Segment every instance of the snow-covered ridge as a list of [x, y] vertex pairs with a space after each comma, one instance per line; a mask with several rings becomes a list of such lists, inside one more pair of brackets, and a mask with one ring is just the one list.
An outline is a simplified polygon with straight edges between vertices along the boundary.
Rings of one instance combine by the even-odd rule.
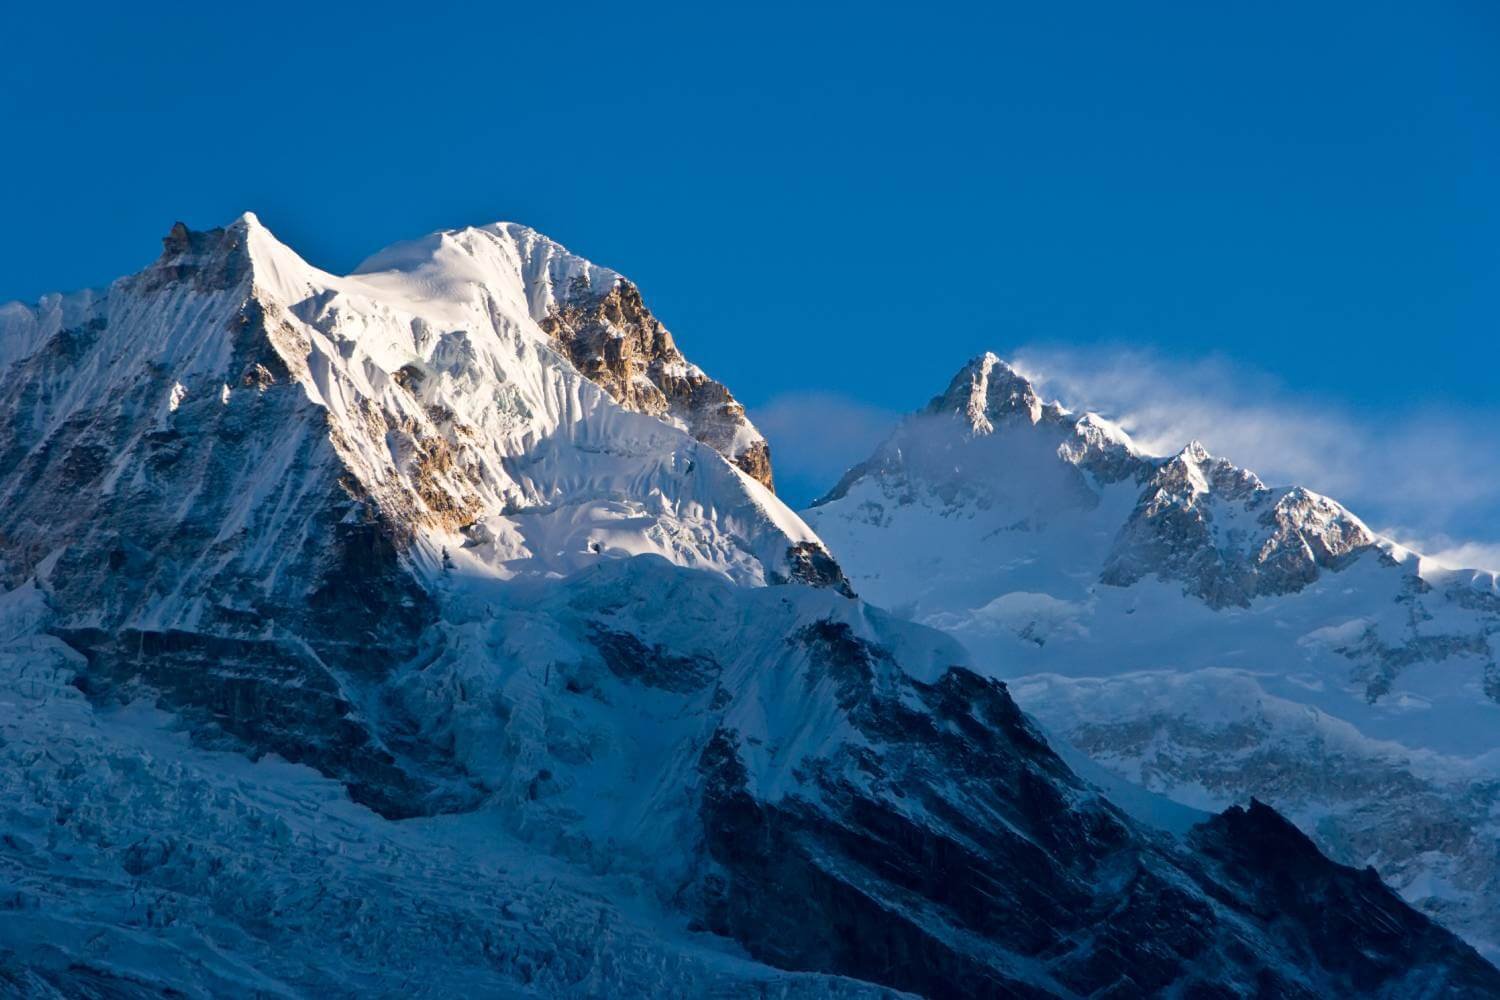
[[666, 330], [646, 308], [636, 287], [617, 272], [592, 264], [531, 229], [511, 222], [444, 232], [390, 247], [362, 263], [351, 277], [425, 313], [456, 308], [455, 320], [465, 320], [465, 307], [478, 295], [509, 293], [506, 306], [517, 312], [520, 305], [583, 374], [627, 408], [665, 419], [703, 441], [767, 486], [771, 486], [769, 447], [730, 393], [682, 355]]
[[427, 301], [438, 298], [462, 300], [472, 295], [472, 287], [501, 288], [513, 285], [517, 278], [530, 317], [539, 323], [560, 306], [581, 294], [593, 296], [605, 294], [625, 279], [618, 272], [594, 264], [568, 251], [565, 247], [527, 227], [508, 221], [488, 225], [440, 232], [416, 240], [397, 243], [369, 257], [356, 268], [352, 275], [407, 297], [417, 296]]
[[83, 326], [96, 317], [98, 305], [104, 293], [96, 290], [85, 290], [66, 295], [52, 294], [31, 305], [13, 301], [0, 304], [0, 369], [30, 354], [42, 344], [64, 330]]

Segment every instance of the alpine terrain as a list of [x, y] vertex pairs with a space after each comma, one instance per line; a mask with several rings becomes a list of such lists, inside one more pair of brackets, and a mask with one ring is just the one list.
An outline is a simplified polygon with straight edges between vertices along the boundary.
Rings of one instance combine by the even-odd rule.
[[1371, 530], [1337, 502], [1302, 488], [1273, 488], [1195, 442], [1169, 458], [1142, 454], [1119, 427], [1093, 413], [1074, 414], [1041, 399], [1029, 381], [992, 354], [968, 363], [924, 410], [912, 416], [804, 516], [830, 547], [862, 597], [957, 636], [974, 652], [985, 676], [1004, 678], [1021, 706], [1055, 736], [1125, 779], [1199, 809], [1216, 810], [1251, 796], [1275, 806], [1339, 863], [1373, 867], [1410, 902], [1494, 957], [1500, 954], [1500, 678], [1494, 635], [1500, 631], [1500, 583], [1492, 572], [1447, 570]]
[[[823, 997], [1482, 997], [1500, 995], [1500, 972], [1364, 869], [1336, 864], [1258, 795], [1287, 809], [1340, 858], [1375, 864], [1419, 901], [1481, 893], [1492, 876], [1449, 847], [1475, 831], [1492, 785], [1454, 793], [1449, 760], [1477, 751], [1493, 587], [1426, 579], [1329, 500], [1274, 490], [1194, 449], [1170, 461], [1143, 458], [1105, 424], [1044, 407], [986, 360], [815, 513], [856, 570], [852, 583], [813, 528], [774, 495], [770, 450], [727, 389], [687, 361], [631, 283], [517, 224], [446, 231], [380, 252], [347, 277], [313, 268], [248, 214], [220, 230], [173, 228], [156, 263], [103, 289], [0, 310], [0, 993], [46, 997], [696, 996]], [[1024, 703], [1105, 763], [1225, 810], [1159, 826], [1136, 818], [1172, 810], [1120, 784], [1129, 812], [1066, 763], [996, 675], [1023, 675]], [[1420, 711], [1452, 718], [1447, 745], [1402, 751], [1403, 720]], [[907, 612], [982, 642], [977, 657]], [[1398, 855], [1409, 831], [1427, 836], [1427, 855]], [[931, 560], [902, 582], [897, 559]]]

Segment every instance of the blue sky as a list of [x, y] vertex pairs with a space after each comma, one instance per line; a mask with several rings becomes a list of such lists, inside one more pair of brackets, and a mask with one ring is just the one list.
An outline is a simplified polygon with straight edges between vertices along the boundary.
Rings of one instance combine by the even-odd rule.
[[[1249, 450], [1268, 478], [1318, 465], [1294, 427], [1226, 433], [1240, 400], [1345, 428], [1358, 439], [1331, 484], [1374, 522], [1457, 540], [1500, 541], [1500, 461], [1494, 448], [1500, 302], [1500, 6], [1480, 3], [877, 5], [365, 5], [12, 4], [0, 48], [0, 300], [103, 282], [148, 263], [173, 220], [210, 227], [248, 208], [315, 264], [342, 271], [387, 242], [447, 226], [515, 218], [632, 277], [693, 358], [729, 383], [771, 429], [792, 500], [809, 498], [891, 417], [934, 394], [964, 359], [984, 349], [1046, 361], [1056, 386], [1083, 392], [1156, 438], [1176, 431], [1140, 423], [1150, 401], [1177, 393], [1213, 424], [1198, 435]], [[1439, 514], [1410, 482], [1463, 473], [1463, 498]], [[1390, 433], [1427, 464], [1359, 478], [1360, 465], [1391, 465]], [[839, 432], [791, 434], [798, 415]]]

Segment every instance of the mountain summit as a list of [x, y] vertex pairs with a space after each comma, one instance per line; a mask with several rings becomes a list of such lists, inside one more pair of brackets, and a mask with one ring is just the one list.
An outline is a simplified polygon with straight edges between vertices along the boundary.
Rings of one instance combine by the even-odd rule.
[[1273, 487], [1194, 441], [1172, 456], [1144, 455], [1119, 427], [1093, 413], [1076, 414], [1042, 399], [1021, 374], [989, 353], [966, 364], [931, 405], [913, 415], [804, 516], [829, 546], [862, 596], [954, 634], [1054, 733], [1129, 780], [1198, 808], [1219, 809], [1252, 795], [1288, 813], [1336, 859], [1375, 866], [1414, 902], [1493, 955], [1500, 954], [1500, 833], [1493, 734], [1500, 714], [1500, 676], [1492, 637], [1500, 627], [1500, 589], [1493, 574], [1436, 570], [1416, 554], [1375, 533], [1340, 503], [1299, 486]]
[[952, 413], [963, 415], [975, 433], [991, 433], [996, 421], [1014, 415], [1028, 419], [1033, 425], [1043, 417], [1043, 405], [1030, 382], [1023, 377], [993, 353], [986, 353], [972, 361], [957, 373], [946, 391], [932, 400], [925, 411], [931, 414]]
[[[628, 281], [510, 223], [445, 232], [380, 252], [347, 277], [313, 268], [248, 214], [221, 230], [173, 228], [156, 263], [100, 292], [0, 310], [0, 701], [0, 976], [6, 990], [43, 996], [574, 995], [967, 996], [1495, 996], [1500, 973], [1365, 872], [1336, 865], [1267, 805], [1236, 806], [1174, 835], [1139, 822], [1069, 767], [997, 682], [952, 639], [859, 600], [818, 535], [772, 493], [767, 449], [727, 390], [688, 363]], [[1031, 423], [1078, 453], [1056, 502], [1027, 515], [1089, 509], [1090, 464], [1138, 461], [1103, 429], [1046, 409]], [[955, 510], [972, 497], [960, 465], [944, 464]]]

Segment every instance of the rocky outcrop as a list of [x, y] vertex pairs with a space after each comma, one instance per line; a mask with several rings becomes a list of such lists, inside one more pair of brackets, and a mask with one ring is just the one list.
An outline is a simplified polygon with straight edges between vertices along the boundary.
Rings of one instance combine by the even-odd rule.
[[621, 278], [608, 291], [594, 292], [586, 281], [577, 280], [541, 323], [542, 329], [555, 339], [580, 373], [606, 390], [615, 400], [628, 409], [672, 420], [769, 489], [774, 489], [769, 446], [747, 418], [744, 408], [724, 386], [685, 359], [667, 330], [646, 307], [636, 286]]
[[773, 578], [772, 583], [785, 583], [794, 582], [817, 587], [829, 587], [851, 599], [856, 596], [836, 561], [832, 558], [821, 544], [812, 542], [800, 542], [788, 548], [788, 575]]
[[[1237, 902], [1250, 912], [1275, 913], [1292, 924], [1295, 951], [1317, 955], [1341, 995], [1378, 995], [1395, 980], [1414, 995], [1481, 996], [1494, 988], [1495, 969], [1466, 947], [1453, 954], [1454, 962], [1441, 970], [1423, 968], [1433, 947], [1448, 952], [1456, 943], [1449, 934], [1404, 904], [1369, 867], [1361, 870], [1330, 864], [1312, 841], [1273, 809], [1253, 799], [1248, 808], [1232, 807], [1194, 830], [1187, 840], [1210, 861], [1214, 876], [1249, 888]], [[1264, 989], [1270, 982], [1263, 978], [1257, 987]], [[1271, 995], [1284, 995], [1273, 985]]]
[[1337, 570], [1361, 551], [1374, 547], [1375, 539], [1359, 520], [1333, 501], [1302, 488], [1268, 490], [1255, 475], [1209, 453], [1196, 441], [1157, 469], [1120, 534], [1100, 576], [1103, 583], [1126, 587], [1148, 575], [1182, 582], [1187, 591], [1213, 607], [1246, 606], [1257, 596], [1293, 593], [1314, 582], [1322, 569]]
[[945, 391], [931, 400], [924, 411], [929, 414], [953, 414], [962, 417], [974, 433], [992, 433], [998, 422], [1015, 417], [1036, 425], [1045, 418], [1055, 420], [1062, 412], [1054, 405], [1049, 407], [1044, 404], [1029, 381], [992, 353], [987, 353], [972, 360], [956, 374]]

